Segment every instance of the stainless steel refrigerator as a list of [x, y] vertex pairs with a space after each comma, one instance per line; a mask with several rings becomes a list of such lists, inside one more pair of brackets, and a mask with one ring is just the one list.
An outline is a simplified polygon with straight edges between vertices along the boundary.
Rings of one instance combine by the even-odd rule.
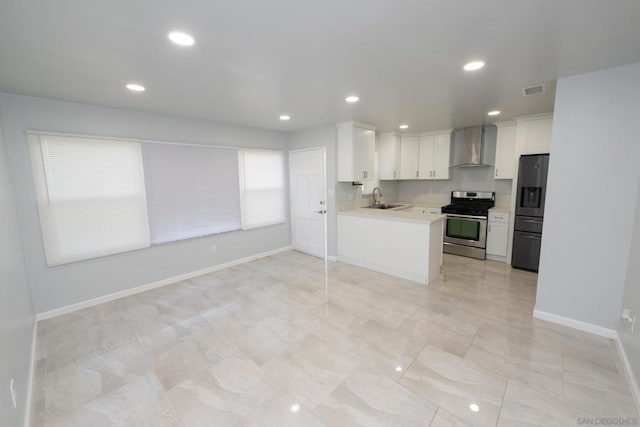
[[538, 155], [521, 155], [519, 162], [516, 210], [512, 256], [512, 266], [516, 268], [534, 271], [538, 272], [543, 225], [545, 200], [547, 185], [547, 176], [549, 160], [549, 154], [542, 154]]

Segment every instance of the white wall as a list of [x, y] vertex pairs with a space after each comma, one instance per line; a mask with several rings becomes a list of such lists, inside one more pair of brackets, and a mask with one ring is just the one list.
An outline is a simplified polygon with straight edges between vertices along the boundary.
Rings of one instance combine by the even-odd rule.
[[[0, 325], [0, 424], [8, 426], [20, 426], [24, 423], [30, 367], [30, 358], [35, 320], [23, 258], [23, 251], [18, 229], [15, 206], [9, 178], [5, 146], [0, 129]], [[12, 377], [15, 381], [18, 407], [14, 409], [9, 390], [9, 385]]]
[[626, 275], [622, 301], [622, 307], [631, 309], [634, 312], [637, 319], [635, 325], [635, 333], [631, 334], [630, 325], [620, 322], [618, 328], [618, 332], [633, 372], [628, 373], [635, 377], [636, 383], [640, 385], [640, 261], [640, 188], [637, 197], [634, 228], [631, 237], [631, 247], [628, 258], [628, 264]]
[[560, 79], [557, 86], [540, 267], [537, 294], [536, 310], [612, 329], [617, 327], [632, 235], [640, 175], [640, 63]]
[[[452, 191], [496, 191], [496, 206], [510, 207], [512, 180], [495, 180], [493, 176], [494, 167], [451, 167], [449, 180], [419, 181], [398, 181], [398, 200], [418, 204], [429, 204], [444, 205], [449, 204]], [[497, 135], [497, 127], [488, 125], [485, 129], [484, 142], [484, 162], [491, 165], [495, 164], [495, 155]], [[460, 129], [455, 131], [453, 145], [463, 143], [464, 131]]]
[[[289, 223], [242, 232], [235, 232], [155, 246], [151, 248], [54, 267], [46, 268], [25, 130], [35, 130], [135, 138], [214, 145], [285, 149], [286, 137], [284, 133], [153, 114], [38, 98], [27, 97], [0, 93], [0, 111], [4, 124], [4, 133], [11, 175], [17, 206], [20, 232], [26, 255], [26, 264], [36, 314], [87, 300], [273, 249], [290, 245], [291, 240]], [[217, 253], [210, 253], [211, 243], [217, 244]]]

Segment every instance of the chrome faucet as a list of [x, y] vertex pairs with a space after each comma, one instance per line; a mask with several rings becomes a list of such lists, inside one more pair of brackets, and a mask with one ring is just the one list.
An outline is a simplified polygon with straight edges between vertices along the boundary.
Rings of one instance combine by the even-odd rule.
[[[372, 192], [372, 206], [377, 206], [380, 204], [380, 200], [383, 196], [381, 191], [379, 187], [375, 187]], [[378, 193], [378, 197], [376, 200], [376, 189]]]

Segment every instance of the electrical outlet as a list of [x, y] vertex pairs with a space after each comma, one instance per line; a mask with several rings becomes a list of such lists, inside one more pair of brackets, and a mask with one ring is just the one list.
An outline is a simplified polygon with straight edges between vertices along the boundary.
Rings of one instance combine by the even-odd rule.
[[217, 245], [215, 244], [211, 244], [210, 247], [210, 252], [212, 253], [216, 253], [217, 251]]
[[17, 397], [14, 383], [14, 379], [11, 379], [10, 384], [10, 392], [12, 400], [13, 406], [15, 408], [17, 408]]

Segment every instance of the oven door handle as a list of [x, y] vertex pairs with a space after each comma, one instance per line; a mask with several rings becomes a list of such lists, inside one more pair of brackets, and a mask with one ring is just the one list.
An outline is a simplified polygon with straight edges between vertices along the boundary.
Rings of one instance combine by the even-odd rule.
[[458, 218], [475, 219], [486, 220], [489, 218], [482, 216], [475, 216], [467, 215], [451, 214], [447, 214], [449, 213], [445, 214], [448, 217]]

